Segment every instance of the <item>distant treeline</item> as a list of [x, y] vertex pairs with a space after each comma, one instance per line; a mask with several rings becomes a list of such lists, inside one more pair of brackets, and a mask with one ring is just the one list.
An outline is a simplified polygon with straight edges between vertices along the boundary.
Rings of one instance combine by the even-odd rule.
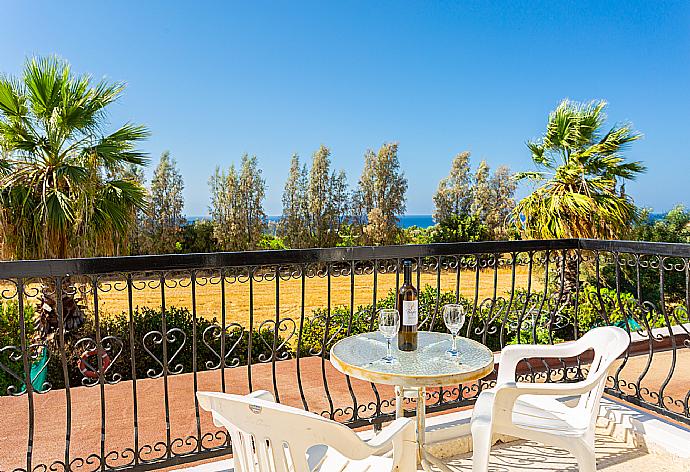
[[186, 219], [183, 214], [183, 179], [174, 160], [166, 150], [161, 157], [150, 184], [148, 211], [138, 211], [138, 223], [130, 238], [131, 253], [159, 253], [215, 251], [397, 244], [424, 242], [474, 241], [486, 239], [504, 239], [517, 236], [511, 229], [510, 215], [515, 206], [514, 195], [516, 185], [509, 168], [500, 165], [493, 173], [484, 160], [472, 172], [469, 152], [462, 152], [453, 158], [448, 176], [441, 180], [433, 198], [434, 212], [428, 225], [401, 225], [400, 215], [404, 214], [406, 207], [407, 179], [399, 164], [397, 143], [385, 143], [377, 150], [367, 150], [364, 156], [364, 168], [356, 184], [350, 187], [345, 171], [332, 169], [331, 150], [322, 144], [312, 155], [310, 165], [303, 163], [298, 155], [292, 155], [282, 198], [282, 215], [277, 218], [269, 218], [263, 207], [267, 187], [257, 157], [244, 154], [238, 167], [233, 164], [227, 169], [217, 167], [209, 179], [210, 200], [209, 217]]

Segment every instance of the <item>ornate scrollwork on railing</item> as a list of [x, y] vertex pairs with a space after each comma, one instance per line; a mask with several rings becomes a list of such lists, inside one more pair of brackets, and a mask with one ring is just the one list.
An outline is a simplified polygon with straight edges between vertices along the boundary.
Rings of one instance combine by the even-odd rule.
[[158, 346], [163, 345], [164, 341], [162, 332], [157, 330], [151, 331], [145, 334], [142, 339], [142, 347], [161, 369], [151, 368], [146, 371], [149, 378], [156, 378], [161, 377], [164, 373], [169, 374], [178, 374], [183, 372], [184, 366], [180, 363], [174, 364], [177, 357], [185, 346], [187, 335], [182, 329], [176, 327], [167, 330], [165, 342], [168, 344], [168, 348], [172, 348], [173, 356], [169, 356], [164, 366], [163, 360], [158, 358], [151, 350], [154, 346]]
[[194, 452], [199, 448], [199, 439], [195, 436], [187, 436], [184, 438], [176, 438], [171, 441], [170, 448], [171, 452], [173, 456], [184, 456]]
[[344, 324], [338, 323], [329, 318], [327, 313], [314, 315], [313, 317], [304, 319], [304, 325], [305, 327], [309, 326], [320, 325], [319, 327], [312, 330], [317, 334], [319, 329], [323, 330], [323, 334], [320, 339], [316, 339], [312, 340], [318, 347], [311, 347], [308, 352], [310, 356], [321, 356], [326, 354], [324, 350], [331, 346], [341, 333], [345, 333], [346, 327]]
[[485, 341], [487, 335], [492, 335], [497, 333], [500, 325], [496, 325], [496, 321], [501, 319], [508, 307], [508, 304], [505, 298], [501, 297], [491, 298], [485, 298], [478, 306], [477, 310], [481, 317], [479, 325], [474, 328], [474, 334], [481, 337]]
[[357, 261], [353, 262], [355, 275], [371, 275], [374, 273], [375, 265], [375, 261], [366, 260], [364, 261]]
[[[123, 273], [117, 273], [115, 274], [109, 274], [106, 276], [100, 276], [95, 278], [99, 294], [101, 293], [122, 292], [127, 290], [127, 275]], [[92, 293], [92, 289], [93, 285], [90, 283], [86, 283], [81, 285], [84, 289], [88, 289], [88, 293]]]
[[[270, 319], [261, 322], [258, 328], [259, 338], [265, 347], [270, 350], [270, 356], [263, 353], [259, 354], [258, 361], [263, 363], [275, 360], [285, 360], [290, 358], [290, 354], [285, 348], [289, 345], [289, 341], [294, 337], [297, 327], [296, 322], [290, 318], [283, 318], [279, 320], [276, 329], [276, 320]], [[273, 333], [273, 345], [269, 345], [261, 334], [266, 331]]]
[[103, 464], [104, 462], [106, 468], [124, 468], [129, 467], [135, 464], [136, 460], [136, 454], [133, 448], [127, 447], [120, 451], [113, 450], [106, 454], [103, 459]]
[[161, 441], [158, 441], [153, 444], [147, 444], [140, 447], [138, 452], [138, 456], [142, 463], [152, 463], [157, 462], [166, 457], [168, 452], [168, 448], [165, 442]]
[[[80, 356], [77, 363], [83, 375], [81, 381], [82, 385], [89, 387], [99, 383], [100, 376], [102, 373], [105, 383], [116, 384], [122, 379], [122, 374], [115, 372], [112, 374], [111, 378], [107, 378], [108, 373], [112, 370], [114, 365], [122, 355], [123, 347], [123, 342], [121, 338], [116, 336], [106, 336], [101, 339], [102, 354], [99, 353], [97, 342], [94, 338], [90, 337], [80, 338], [74, 345], [76, 350], [81, 352]], [[101, 356], [101, 361], [97, 362], [99, 354]], [[96, 361], [92, 361], [95, 357]], [[99, 363], [101, 367], [99, 370]]]
[[[10, 384], [7, 388], [7, 395], [18, 395], [23, 393], [23, 376], [17, 372], [23, 372], [23, 367], [20, 366], [23, 358], [21, 347], [11, 345], [0, 347], [0, 372], [4, 372], [18, 384]], [[15, 369], [11, 369], [11, 364], [15, 364]]]
[[[247, 376], [246, 390], [273, 384], [274, 395], [287, 398], [299, 390], [304, 406], [329, 417], [357, 427], [387, 421], [394, 413], [395, 402], [374, 385], [363, 391], [360, 383], [343, 379], [337, 389], [326, 350], [346, 334], [377, 328], [372, 306], [379, 308], [390, 289], [402, 283], [402, 260], [413, 259], [413, 280], [436, 288], [439, 296], [424, 297], [420, 305], [420, 329], [444, 329], [440, 309], [443, 303], [456, 299], [467, 306], [468, 318], [462, 332], [497, 350], [509, 343], [554, 343], [578, 338], [591, 327], [614, 323], [627, 330], [636, 347], [619, 360], [607, 380], [607, 392], [690, 423], [690, 392], [678, 394], [675, 387], [682, 371], [681, 349], [690, 349], [689, 303], [690, 249], [648, 245], [635, 252], [634, 243], [572, 241], [572, 245], [526, 242], [467, 245], [463, 254], [446, 253], [449, 246], [410, 248], [372, 248], [371, 259], [352, 259], [350, 255], [367, 253], [342, 249], [315, 249], [308, 261], [259, 254], [243, 255], [239, 263], [228, 253], [209, 259], [213, 265], [190, 266], [182, 256], [174, 265], [153, 257], [151, 270], [127, 270], [126, 260], [117, 262], [118, 273], [61, 275], [21, 277], [6, 273], [0, 283], [0, 302], [22, 303], [33, 310], [37, 298], [47, 294], [57, 300], [57, 293], [86, 300], [86, 313], [92, 316], [96, 301], [101, 312], [98, 323], [103, 336], [98, 344], [93, 328], [68, 330], [51, 341], [32, 343], [33, 330], [27, 326], [25, 354], [17, 337], [0, 347], [0, 375], [4, 381], [2, 394], [24, 395], [27, 365], [34, 381], [50, 367], [53, 380], [70, 382], [70, 386], [108, 384], [131, 379], [134, 422], [142, 429], [144, 402], [136, 381], [187, 372], [196, 389], [207, 388], [209, 377], [235, 392]], [[182, 456], [210, 457], [231, 444], [226, 431], [210, 429], [206, 413], [187, 397], [187, 408], [194, 403], [194, 433], [179, 437], [138, 435], [131, 445], [90, 450], [86, 455], [32, 465], [32, 471], [89, 471], [169, 465]], [[533, 360], [520, 363], [521, 381], [573, 382], [585, 378], [591, 357], [587, 355], [575, 359]], [[495, 381], [482, 380], [468, 384], [429, 389], [427, 404], [434, 412], [470, 404]], [[223, 324], [205, 317], [217, 314], [208, 308], [236, 289], [250, 296], [249, 325], [234, 314], [224, 310]], [[147, 306], [155, 316], [161, 306], [173, 306], [189, 312], [192, 325], [171, 316], [144, 330], [137, 314], [129, 315], [138, 306]], [[171, 412], [170, 424], [177, 426], [178, 393], [171, 382], [158, 402]], [[284, 367], [296, 349], [297, 385], [285, 384]], [[90, 375], [79, 376], [74, 367], [75, 356], [100, 350], [109, 360], [99, 362], [97, 355], [88, 355], [81, 364]], [[318, 380], [322, 404], [312, 398], [313, 390], [302, 386]], [[48, 383], [33, 386], [33, 393], [40, 394], [52, 388]], [[67, 274], [57, 260], [50, 273]], [[106, 423], [105, 437], [113, 433], [112, 423]], [[73, 403], [82, 389], [74, 389], [71, 398]], [[114, 390], [129, 392], [129, 383]], [[317, 286], [324, 296], [311, 296]], [[122, 313], [126, 316], [116, 324], [112, 320]], [[75, 417], [82, 409], [73, 407], [71, 414]], [[268, 313], [277, 313], [277, 318], [265, 318]], [[314, 308], [314, 299], [324, 302]]]
[[216, 430], [218, 431], [204, 433], [201, 438], [201, 448], [205, 451], [209, 451], [217, 449], [224, 446], [228, 443], [229, 437], [228, 433], [224, 430]]
[[[12, 382], [7, 386], [6, 393], [11, 396], [19, 396], [26, 393], [25, 376], [23, 365], [23, 355], [21, 346], [8, 345], [0, 348], [0, 371], [8, 375]], [[41, 385], [34, 385], [38, 380], [43, 378], [49, 364], [51, 356], [51, 352], [47, 343], [32, 343], [27, 346], [28, 364], [37, 366], [30, 373], [32, 387], [35, 393], [46, 393], [52, 389], [51, 383], [46, 379]]]
[[[238, 323], [231, 323], [226, 326], [223, 334], [225, 337], [225, 360], [224, 365], [227, 367], [237, 367], [240, 363], [240, 359], [236, 352], [235, 352], [242, 340], [245, 332], [243, 327]], [[215, 344], [220, 345], [221, 334], [223, 331], [220, 325], [215, 324], [206, 328], [202, 334], [202, 341], [209, 351], [213, 354], [217, 361], [207, 360], [205, 365], [208, 370], [218, 369], [221, 365], [221, 354], [213, 346]]]

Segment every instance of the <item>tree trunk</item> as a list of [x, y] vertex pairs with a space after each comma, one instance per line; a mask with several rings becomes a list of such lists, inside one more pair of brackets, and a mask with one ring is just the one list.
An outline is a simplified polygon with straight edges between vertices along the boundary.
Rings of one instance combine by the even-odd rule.
[[[41, 294], [38, 299], [34, 316], [35, 335], [38, 341], [51, 341], [58, 332], [59, 326], [59, 319], [56, 287], [54, 280], [44, 281], [41, 290]], [[85, 315], [84, 311], [86, 307], [82, 305], [83, 299], [76, 296], [76, 290], [74, 286], [69, 286], [62, 290], [62, 304], [63, 326], [64, 332], [68, 333], [77, 329], [85, 322]]]
[[565, 261], [561, 258], [559, 258], [557, 263], [559, 280], [563, 273], [563, 292], [564, 296], [571, 294], [575, 294], [577, 290], [579, 274], [578, 269], [578, 254], [567, 251], [565, 257]]

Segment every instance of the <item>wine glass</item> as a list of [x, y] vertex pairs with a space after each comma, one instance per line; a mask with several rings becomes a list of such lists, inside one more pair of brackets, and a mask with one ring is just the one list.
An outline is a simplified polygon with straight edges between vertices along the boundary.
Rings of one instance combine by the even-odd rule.
[[386, 339], [387, 341], [387, 355], [382, 360], [386, 363], [391, 364], [395, 362], [395, 359], [392, 354], [391, 347], [391, 339], [397, 334], [399, 326], [399, 312], [395, 309], [382, 309], [378, 311], [379, 317], [379, 330]]
[[459, 304], [448, 304], [443, 306], [443, 318], [446, 326], [452, 335], [452, 347], [445, 353], [452, 357], [458, 357], [459, 355], [457, 348], [456, 338], [459, 331], [463, 325], [465, 320], [465, 308]]

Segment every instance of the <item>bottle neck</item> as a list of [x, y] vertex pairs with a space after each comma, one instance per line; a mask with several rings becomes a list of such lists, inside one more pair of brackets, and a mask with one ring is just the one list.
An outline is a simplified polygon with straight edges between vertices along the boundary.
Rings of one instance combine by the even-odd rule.
[[412, 278], [412, 269], [411, 265], [407, 264], [406, 263], [403, 267], [404, 279], [404, 283], [407, 284], [411, 284]]

